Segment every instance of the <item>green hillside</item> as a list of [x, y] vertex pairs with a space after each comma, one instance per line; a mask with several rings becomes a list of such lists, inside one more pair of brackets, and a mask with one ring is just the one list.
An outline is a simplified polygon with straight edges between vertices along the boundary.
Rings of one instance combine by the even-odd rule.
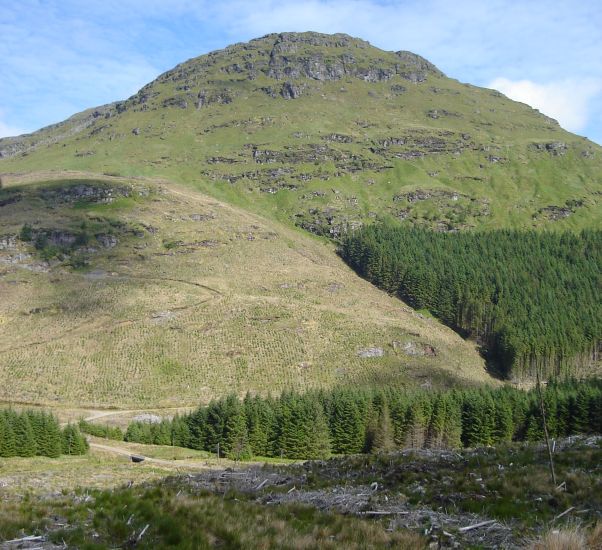
[[334, 255], [334, 245], [306, 235], [306, 231], [338, 240], [343, 234], [382, 217], [441, 232], [496, 228], [577, 230], [600, 226], [599, 198], [602, 192], [602, 147], [565, 131], [553, 120], [496, 92], [451, 80], [425, 59], [408, 52], [386, 52], [346, 35], [282, 33], [270, 35], [190, 60], [157, 78], [127, 100], [91, 109], [29, 135], [0, 139], [0, 343], [1, 400], [95, 406], [189, 405], [234, 391], [239, 394], [342, 385], [442, 386], [491, 382], [474, 344], [361, 280]]
[[352, 385], [404, 387], [418, 385], [441, 387], [491, 382], [474, 346], [434, 320], [426, 318], [356, 276], [327, 245], [297, 229], [249, 213], [175, 184], [150, 180], [65, 174], [61, 180], [11, 184], [0, 191], [0, 401], [69, 406], [191, 406], [231, 392], [278, 393], [283, 390]]
[[600, 224], [599, 199], [602, 188], [602, 147], [562, 130], [555, 121], [497, 92], [464, 84], [445, 76], [429, 62], [409, 52], [384, 52], [361, 40], [344, 35], [282, 33], [270, 35], [190, 60], [157, 78], [127, 100], [90, 110], [28, 136], [0, 140], [0, 172], [7, 174], [39, 170], [82, 170], [126, 176], [160, 176], [191, 185], [213, 196], [305, 228], [313, 232], [333, 236], [382, 214], [442, 231], [478, 227], [547, 227], [573, 229]]

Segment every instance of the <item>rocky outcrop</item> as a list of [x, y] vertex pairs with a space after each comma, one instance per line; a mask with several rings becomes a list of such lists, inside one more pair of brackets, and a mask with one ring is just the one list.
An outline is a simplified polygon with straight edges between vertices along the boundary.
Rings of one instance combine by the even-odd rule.
[[568, 217], [575, 212], [577, 208], [584, 206], [584, 201], [580, 199], [571, 199], [566, 201], [564, 206], [551, 205], [539, 209], [537, 213], [534, 217], [536, 218], [540, 215], [543, 215], [547, 220], [556, 221], [564, 219]]
[[[284, 33], [277, 35], [269, 35], [260, 40], [267, 42], [273, 37], [275, 39], [269, 55], [268, 66], [261, 69], [266, 75], [277, 80], [285, 80], [306, 78], [318, 81], [336, 81], [350, 76], [369, 82], [380, 82], [389, 80], [397, 75], [404, 79], [417, 83], [425, 81], [429, 73], [441, 74], [434, 66], [424, 59], [409, 52], [396, 52], [395, 58], [375, 60], [370, 60], [361, 55], [361, 50], [369, 47], [369, 43], [343, 35], [323, 35], [316, 33]], [[353, 49], [359, 50], [358, 54], [354, 56]]]
[[332, 133], [322, 137], [322, 139], [329, 142], [344, 143], [353, 143], [354, 141], [353, 137], [347, 135], [336, 133]]
[[17, 245], [17, 235], [0, 235], [0, 250], [12, 250], [16, 249]]
[[282, 86], [280, 91], [280, 95], [285, 99], [296, 99], [300, 97], [302, 93], [302, 87], [294, 84], [290, 82], [285, 82]]
[[233, 94], [231, 90], [227, 89], [209, 91], [204, 89], [198, 93], [195, 105], [198, 110], [213, 104], [224, 105], [232, 103], [233, 99]]
[[559, 141], [553, 141], [555, 142], [541, 143], [532, 143], [531, 148], [537, 151], [546, 152], [550, 153], [553, 156], [561, 156], [565, 155], [568, 150], [568, 147], [566, 143]]
[[394, 349], [400, 349], [404, 353], [409, 356], [420, 357], [433, 357], [437, 355], [437, 351], [433, 345], [417, 342], [411, 341], [401, 344], [398, 342], [394, 342]]
[[110, 203], [117, 197], [127, 197], [131, 195], [132, 190], [125, 186], [106, 186], [94, 185], [87, 183], [82, 183], [70, 186], [55, 188], [57, 187], [45, 188], [40, 191], [40, 195], [43, 200], [52, 203], [68, 203], [81, 202]]
[[467, 197], [459, 193], [436, 189], [417, 189], [406, 193], [398, 194], [393, 197], [393, 202], [406, 201], [411, 203], [442, 197], [455, 201], [462, 197]]
[[462, 116], [459, 113], [451, 112], [444, 109], [432, 109], [427, 112], [428, 117], [436, 120], [437, 119], [447, 117], [455, 117], [457, 118]]
[[305, 213], [299, 213], [295, 215], [295, 224], [300, 227], [316, 235], [327, 236], [337, 240], [349, 232], [361, 228], [363, 224], [362, 221], [336, 209], [331, 207], [320, 208], [311, 208]]
[[114, 248], [119, 242], [118, 238], [114, 235], [110, 234], [97, 234], [96, 239], [101, 246], [105, 248]]
[[375, 358], [384, 356], [384, 352], [383, 348], [377, 347], [371, 347], [367, 348], [361, 349], [357, 351], [357, 356], [361, 358]]

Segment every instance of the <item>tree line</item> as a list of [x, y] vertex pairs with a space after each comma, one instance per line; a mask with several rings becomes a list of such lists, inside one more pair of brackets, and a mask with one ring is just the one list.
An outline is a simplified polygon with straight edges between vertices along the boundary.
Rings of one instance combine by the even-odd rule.
[[598, 357], [602, 343], [602, 278], [602, 231], [594, 230], [572, 233], [501, 230], [484, 232], [439, 233], [387, 222], [367, 226], [347, 236], [340, 247], [340, 255], [360, 275], [387, 292], [397, 295], [416, 309], [427, 309], [440, 320], [466, 337], [473, 337], [482, 344], [489, 357], [498, 364], [503, 374], [509, 377], [529, 377], [538, 372], [544, 376], [576, 373], [575, 367]]
[[55, 458], [63, 454], [68, 455], [78, 455], [85, 454], [88, 450], [88, 443], [76, 425], [70, 424], [61, 429], [57, 418], [52, 414], [40, 411], [28, 410], [17, 412], [11, 408], [0, 411], [0, 457], [4, 458], [13, 457], [24, 457], [43, 456]]
[[[527, 392], [507, 387], [497, 388], [459, 389], [439, 392], [400, 390], [341, 389], [313, 391], [302, 394], [287, 392], [276, 398], [247, 395], [242, 401], [233, 395], [213, 401], [189, 414], [164, 420], [160, 423], [132, 422], [125, 433], [125, 441], [153, 444], [174, 445], [212, 452], [234, 459], [245, 459], [255, 456], [307, 459], [322, 458], [332, 454], [376, 453], [408, 448], [453, 448], [492, 445], [511, 441], [542, 440], [543, 432], [539, 400], [534, 390]], [[548, 428], [551, 437], [562, 437], [573, 434], [602, 433], [602, 379], [583, 381], [550, 382], [543, 391]]]

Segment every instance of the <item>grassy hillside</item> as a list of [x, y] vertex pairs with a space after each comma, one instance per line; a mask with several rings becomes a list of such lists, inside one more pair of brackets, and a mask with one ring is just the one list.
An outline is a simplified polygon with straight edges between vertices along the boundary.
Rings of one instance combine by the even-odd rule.
[[357, 277], [326, 245], [300, 231], [228, 205], [184, 187], [150, 180], [64, 174], [60, 180], [10, 184], [0, 191], [0, 367], [1, 401], [93, 406], [189, 406], [229, 392], [278, 392], [284, 389], [355, 384], [394, 386], [422, 384], [437, 386], [485, 382], [490, 380], [474, 347], [434, 320], [424, 317]]
[[268, 36], [187, 61], [156, 79], [127, 100], [93, 109], [30, 135], [0, 139], [0, 371], [6, 381], [0, 389], [0, 400], [76, 406], [187, 406], [233, 390], [239, 394], [340, 385], [443, 385], [489, 381], [474, 347], [430, 318], [418, 314], [359, 279], [333, 255], [333, 247], [304, 234], [301, 229], [333, 238], [382, 216], [441, 231], [506, 227], [574, 230], [600, 226], [599, 199], [602, 189], [602, 147], [562, 130], [555, 121], [496, 92], [456, 82], [421, 57], [407, 52], [385, 52], [349, 36], [286, 33]]
[[496, 91], [479, 88], [448, 78], [427, 61], [409, 52], [385, 52], [351, 36], [286, 33], [264, 37], [190, 60], [164, 74], [125, 101], [85, 111], [64, 122], [24, 137], [0, 139], [0, 172], [8, 174], [39, 170], [83, 170], [124, 175], [160, 176], [188, 184], [211, 195], [330, 237], [382, 214], [409, 222], [443, 231], [468, 228], [539, 227], [574, 229], [600, 224], [599, 199], [602, 188], [602, 147], [562, 130], [556, 122], [525, 105], [511, 101]]

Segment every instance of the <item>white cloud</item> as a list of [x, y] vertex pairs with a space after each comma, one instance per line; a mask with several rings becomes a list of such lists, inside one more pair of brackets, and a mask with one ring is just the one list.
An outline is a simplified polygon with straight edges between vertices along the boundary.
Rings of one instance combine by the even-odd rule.
[[13, 126], [4, 122], [3, 119], [5, 117], [5, 113], [3, 109], [0, 109], [0, 138], [20, 135], [27, 132], [24, 129]]
[[499, 90], [511, 99], [525, 103], [539, 110], [543, 113], [557, 120], [566, 129], [573, 132], [580, 132], [586, 128], [592, 114], [590, 108], [592, 100], [598, 95], [602, 93], [602, 79], [588, 79], [584, 80], [570, 79], [542, 84], [527, 80], [510, 80], [506, 78], [497, 78], [489, 83], [488, 87]]

